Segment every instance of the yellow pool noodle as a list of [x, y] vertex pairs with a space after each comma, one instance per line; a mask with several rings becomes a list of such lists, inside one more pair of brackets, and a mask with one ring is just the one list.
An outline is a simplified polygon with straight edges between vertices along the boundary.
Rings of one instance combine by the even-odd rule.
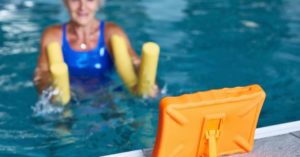
[[111, 40], [113, 53], [114, 61], [115, 66], [117, 71], [125, 85], [128, 89], [130, 91], [132, 91], [133, 85], [134, 87], [137, 83], [137, 77], [135, 73], [133, 63], [132, 63], [130, 55], [129, 55], [127, 46], [125, 40], [121, 37], [117, 35], [113, 35]]
[[56, 63], [64, 63], [63, 55], [62, 55], [63, 53], [62, 52], [61, 45], [57, 42], [52, 42], [48, 44], [47, 47], [47, 53], [48, 57], [49, 65], [52, 65]]
[[55, 97], [55, 102], [58, 102], [64, 105], [66, 105], [70, 100], [70, 89], [69, 82], [68, 69], [66, 64], [64, 63], [58, 63], [51, 65], [50, 70], [52, 75], [53, 81], [53, 87], [59, 91], [58, 96]]
[[151, 91], [153, 88], [155, 84], [156, 78], [157, 69], [159, 57], [160, 48], [156, 43], [152, 42], [148, 42], [143, 45], [142, 52], [142, 59], [139, 71], [138, 90], [138, 94], [141, 95], [148, 95]]
[[47, 46], [47, 51], [49, 63], [50, 70], [52, 77], [53, 82], [52, 83], [53, 87], [57, 90], [58, 90], [58, 95], [54, 97], [54, 101], [62, 104], [65, 105], [69, 102], [71, 97], [70, 92], [70, 86], [69, 79], [68, 68], [66, 64], [64, 62], [61, 47], [59, 43], [55, 42], [51, 43]]

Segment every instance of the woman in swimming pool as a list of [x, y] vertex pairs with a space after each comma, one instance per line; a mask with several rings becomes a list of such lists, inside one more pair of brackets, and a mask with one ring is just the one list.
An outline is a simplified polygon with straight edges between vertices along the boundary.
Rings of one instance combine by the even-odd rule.
[[101, 4], [102, 0], [64, 0], [65, 5], [68, 10], [70, 16], [70, 20], [67, 24], [52, 26], [48, 27], [43, 33], [41, 41], [41, 53], [39, 57], [37, 68], [36, 68], [34, 81], [39, 93], [50, 84], [49, 66], [46, 51], [46, 46], [51, 42], [58, 42], [62, 45], [62, 49], [65, 62], [68, 65], [71, 82], [73, 77], [94, 77], [101, 78], [113, 65], [112, 57], [113, 53], [110, 41], [113, 34], [117, 34], [125, 39], [129, 53], [132, 59], [133, 64], [137, 70], [140, 63], [140, 60], [131, 46], [127, 36], [121, 28], [114, 23], [101, 21], [97, 20], [95, 16], [98, 9]]

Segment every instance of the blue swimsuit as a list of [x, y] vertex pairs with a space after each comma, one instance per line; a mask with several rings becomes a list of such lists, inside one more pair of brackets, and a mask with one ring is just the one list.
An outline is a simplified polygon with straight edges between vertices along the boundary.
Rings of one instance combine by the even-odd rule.
[[64, 60], [68, 67], [69, 71], [69, 76], [72, 89], [77, 90], [88, 92], [93, 92], [97, 91], [107, 85], [111, 81], [108, 76], [109, 72], [113, 67], [113, 63], [111, 58], [109, 54], [105, 43], [104, 32], [105, 23], [102, 21], [99, 26], [100, 34], [98, 40], [97, 46], [93, 49], [88, 51], [77, 51], [72, 49], [67, 39], [67, 26], [65, 23], [63, 26], [62, 44], [62, 48]]
[[69, 73], [71, 80], [75, 77], [76, 78], [99, 78], [97, 79], [103, 78], [106, 72], [110, 71], [113, 67], [113, 63], [111, 58], [109, 54], [105, 43], [104, 36], [105, 22], [103, 21], [102, 20], [99, 27], [100, 33], [97, 46], [93, 49], [88, 51], [84, 51], [80, 52], [73, 49], [71, 47], [67, 39], [66, 29], [67, 25], [65, 23], [63, 26], [62, 44], [62, 48], [64, 60], [67, 65], [69, 69]]

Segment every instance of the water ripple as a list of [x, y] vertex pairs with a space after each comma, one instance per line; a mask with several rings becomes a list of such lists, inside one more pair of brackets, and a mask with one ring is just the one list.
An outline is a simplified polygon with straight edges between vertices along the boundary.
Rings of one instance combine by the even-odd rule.
[[1, 90], [4, 91], [9, 92], [18, 91], [22, 89], [22, 88], [26, 88], [33, 87], [33, 82], [31, 81], [23, 81], [19, 82], [16, 82], [5, 85], [3, 85]]
[[[139, 4], [144, 8], [145, 8], [145, 12], [148, 16], [150, 18], [153, 20], [164, 21], [168, 21], [173, 22], [180, 21], [186, 16], [184, 12], [185, 9], [187, 5], [187, 2], [184, 0], [177, 0], [175, 4], [173, 0], [159, 0], [154, 1], [143, 1]], [[168, 6], [168, 8], [172, 8], [172, 12], [171, 12], [164, 6]]]
[[286, 60], [284, 61], [290, 62], [288, 61], [300, 63], [300, 57], [299, 55], [295, 55], [290, 53], [279, 52], [281, 53], [276, 53], [274, 56], [274, 57], [279, 59], [282, 60]]
[[17, 146], [12, 146], [4, 145], [0, 145], [0, 150], [1, 152], [5, 152], [16, 153], [17, 151]]
[[40, 138], [47, 137], [46, 135], [38, 134], [23, 130], [8, 130], [0, 129], [0, 139], [4, 140], [9, 139], [27, 139]]
[[12, 73], [12, 74], [5, 75], [1, 75], [0, 78], [0, 86], [1, 86], [7, 83], [13, 78], [17, 76], [17, 74], [16, 73]]

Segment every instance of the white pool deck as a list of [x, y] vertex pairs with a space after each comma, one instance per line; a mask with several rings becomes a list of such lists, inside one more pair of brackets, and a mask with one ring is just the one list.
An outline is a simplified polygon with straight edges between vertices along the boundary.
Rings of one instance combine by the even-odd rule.
[[[260, 128], [256, 129], [255, 138], [255, 143], [253, 151], [249, 153], [232, 155], [229, 157], [300, 157], [300, 121], [295, 121], [297, 122], [293, 122], [276, 125], [265, 127]], [[118, 154], [103, 156], [101, 157], [151, 157], [152, 149], [142, 149], [144, 150], [139, 150], [128, 152]]]

